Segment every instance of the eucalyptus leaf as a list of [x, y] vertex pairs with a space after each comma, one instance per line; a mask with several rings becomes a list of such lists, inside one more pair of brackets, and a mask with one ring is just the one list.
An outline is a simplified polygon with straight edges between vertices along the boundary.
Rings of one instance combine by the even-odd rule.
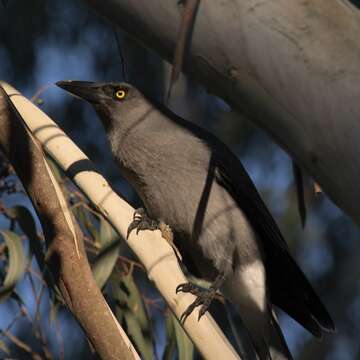
[[47, 162], [55, 178], [58, 182], [61, 182], [63, 178], [62, 173], [58, 165], [57, 164], [51, 157], [47, 156], [46, 159]]
[[174, 326], [173, 319], [173, 315], [169, 312], [165, 317], [166, 337], [166, 344], [163, 356], [163, 360], [172, 360], [174, 357], [176, 350], [176, 339]]
[[45, 263], [45, 258], [42, 246], [42, 240], [37, 231], [35, 221], [32, 214], [29, 209], [23, 206], [16, 206], [6, 210], [7, 214], [12, 218], [16, 220], [20, 227], [22, 231], [27, 237], [29, 240], [29, 244], [31, 253], [29, 256], [29, 261], [31, 260], [32, 254], [34, 254], [39, 267], [47, 284], [55, 293], [56, 297], [61, 297], [60, 292], [54, 280]]
[[128, 306], [135, 315], [143, 330], [148, 331], [149, 322], [144, 306], [142, 297], [134, 280], [132, 275], [130, 274], [122, 278], [122, 281], [125, 285], [129, 294], [128, 299]]
[[125, 289], [121, 286], [120, 285], [118, 280], [114, 278], [116, 277], [112, 275], [111, 280], [111, 284], [112, 292], [114, 299], [121, 308], [126, 308], [127, 306], [128, 299], [129, 293], [128, 295], [127, 289]]
[[132, 272], [121, 278], [120, 283], [117, 276], [113, 275], [111, 279], [113, 297], [117, 301], [117, 305], [115, 309], [117, 318], [120, 321], [124, 320], [127, 330], [128, 335], [129, 335], [144, 359], [153, 359], [152, 328], [145, 309], [142, 297], [134, 281]]
[[123, 310], [120, 306], [116, 305], [114, 311], [115, 316], [119, 323], [122, 324], [124, 319], [124, 314]]
[[153, 346], [149, 334], [144, 333], [142, 328], [134, 312], [130, 310], [125, 310], [124, 315], [128, 335], [130, 336], [136, 347], [141, 354], [143, 359], [148, 360], [153, 360]]
[[41, 241], [40, 237], [38, 235], [35, 222], [33, 217], [29, 209], [23, 206], [16, 206], [6, 210], [8, 215], [16, 220], [24, 234], [28, 237], [31, 251], [35, 256], [38, 263], [40, 269], [43, 271], [45, 266], [44, 255], [42, 250]]
[[72, 208], [74, 215], [77, 219], [83, 231], [85, 229], [92, 238], [96, 243], [99, 243], [99, 233], [97, 228], [94, 223], [98, 218], [92, 214], [91, 215], [90, 211], [82, 204], [79, 205]]
[[121, 244], [119, 235], [116, 233], [108, 222], [101, 217], [100, 224], [100, 234], [99, 239], [101, 247], [100, 251], [92, 265], [93, 274], [100, 288], [104, 286], [109, 278], [113, 270], [116, 263], [119, 251], [119, 248]]
[[22, 278], [23, 275], [28, 264], [28, 260], [25, 255], [24, 252], [23, 244], [19, 236], [15, 233], [11, 231], [5, 230], [0, 230], [0, 234], [1, 234], [5, 242], [8, 249], [8, 269], [3, 284], [0, 288], [0, 303], [3, 302], [10, 296], [14, 289], [18, 280]]
[[174, 327], [178, 351], [178, 359], [181, 360], [189, 360], [193, 358], [194, 348], [194, 346], [190, 339], [181, 326], [178, 322], [178, 320], [172, 315]]
[[50, 307], [49, 322], [50, 324], [56, 321], [58, 316], [59, 303], [53, 302], [51, 302]]
[[8, 347], [4, 341], [0, 340], [0, 351], [6, 354], [7, 355], [11, 354], [10, 353], [10, 351]]

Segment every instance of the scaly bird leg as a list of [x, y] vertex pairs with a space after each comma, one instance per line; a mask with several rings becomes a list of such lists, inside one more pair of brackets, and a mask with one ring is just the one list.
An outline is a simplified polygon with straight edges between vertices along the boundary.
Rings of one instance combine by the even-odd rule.
[[193, 311], [196, 307], [201, 306], [199, 311], [198, 320], [205, 314], [209, 307], [212, 301], [216, 296], [219, 289], [225, 280], [225, 275], [221, 274], [216, 277], [216, 278], [212, 285], [211, 285], [209, 289], [203, 289], [191, 283], [190, 282], [178, 285], [176, 289], [176, 293], [180, 292], [189, 293], [193, 294], [193, 295], [197, 296], [196, 300], [184, 311], [180, 318], [180, 323], [184, 324], [187, 318]]
[[134, 213], [133, 220], [130, 224], [127, 231], [127, 239], [131, 233], [135, 228], [137, 234], [142, 230], [160, 230], [163, 238], [171, 245], [179, 261], [183, 260], [179, 251], [175, 245], [173, 239], [173, 233], [170, 226], [161, 221], [151, 219], [146, 212], [145, 208], [137, 208]]
[[127, 231], [127, 238], [128, 238], [131, 232], [135, 229], [136, 229], [136, 233], [138, 234], [140, 230], [152, 230], [152, 231], [160, 229], [160, 222], [156, 220], [150, 219], [146, 212], [144, 208], [140, 208], [136, 209], [133, 216], [133, 220], [130, 224]]

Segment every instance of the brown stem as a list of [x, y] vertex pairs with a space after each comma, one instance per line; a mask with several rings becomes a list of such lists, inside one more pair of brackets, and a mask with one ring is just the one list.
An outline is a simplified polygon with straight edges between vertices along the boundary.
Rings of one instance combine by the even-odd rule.
[[138, 355], [114, 317], [103, 297], [93, 277], [85, 252], [81, 233], [67, 205], [60, 188], [50, 170], [41, 147], [24, 124], [20, 116], [9, 100], [8, 96], [1, 89], [0, 96], [0, 146], [11, 163], [24, 186], [33, 204], [41, 223], [48, 250], [47, 251], [46, 260], [67, 305], [82, 326], [88, 338], [102, 359], [137, 359]]

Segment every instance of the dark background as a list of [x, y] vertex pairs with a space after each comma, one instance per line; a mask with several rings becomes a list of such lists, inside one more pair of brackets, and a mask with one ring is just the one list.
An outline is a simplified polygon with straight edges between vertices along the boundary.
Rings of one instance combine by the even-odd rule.
[[[128, 81], [161, 100], [167, 86], [170, 68], [155, 55], [142, 48], [118, 29], [95, 14], [82, 1], [56, 0], [50, 2], [37, 0], [11, 0], [0, 3], [0, 78], [8, 82], [28, 97], [32, 97], [39, 90], [43, 90], [37, 100], [39, 104], [89, 156], [122, 194], [134, 205], [139, 202], [132, 190], [122, 181], [113, 164], [101, 125], [89, 105], [70, 96], [53, 85], [55, 81], [69, 79], [96, 80], [123, 80], [122, 61], [123, 56]], [[301, 359], [360, 359], [360, 241], [358, 228], [323, 195], [315, 197], [312, 192], [312, 180], [307, 178], [306, 198], [308, 207], [308, 220], [305, 230], [301, 228], [298, 214], [290, 158], [261, 131], [235, 113], [222, 100], [207, 94], [205, 89], [190, 80], [182, 78], [173, 92], [171, 107], [179, 114], [206, 127], [224, 140], [241, 159], [278, 223], [295, 256], [334, 318], [338, 330], [337, 334], [326, 335], [322, 342], [317, 341], [287, 316], [281, 316], [281, 323], [288, 343], [295, 357]], [[59, 316], [59, 331], [64, 339], [66, 359], [92, 358], [87, 342], [75, 321], [67, 311], [62, 310]], [[48, 331], [48, 341], [55, 355], [58, 351], [54, 327], [49, 325], [49, 306], [45, 303], [41, 305], [42, 324]], [[16, 305], [10, 300], [0, 305], [0, 330], [6, 328], [16, 314]], [[19, 338], [31, 345], [33, 329], [23, 320], [11, 329]], [[18, 290], [30, 311], [34, 311], [34, 301], [25, 278], [18, 286]], [[12, 195], [0, 200], [7, 206], [19, 203], [31, 206], [24, 195]], [[159, 333], [158, 357], [163, 352], [160, 328]], [[0, 226], [6, 227], [6, 221], [0, 220]]]

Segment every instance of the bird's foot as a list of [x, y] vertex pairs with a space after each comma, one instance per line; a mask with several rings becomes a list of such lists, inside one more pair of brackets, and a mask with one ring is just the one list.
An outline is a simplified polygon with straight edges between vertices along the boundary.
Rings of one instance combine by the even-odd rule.
[[174, 238], [173, 233], [170, 226], [166, 224], [162, 221], [154, 220], [149, 217], [144, 208], [137, 208], [134, 213], [133, 220], [130, 224], [127, 231], [127, 239], [131, 233], [135, 228], [137, 235], [140, 230], [160, 230], [162, 236], [172, 247], [178, 260], [181, 262], [182, 257], [179, 251], [174, 243]]
[[193, 294], [193, 295], [197, 296], [196, 300], [190, 305], [188, 307], [180, 317], [180, 321], [183, 325], [187, 318], [193, 311], [196, 307], [201, 306], [198, 316], [198, 321], [205, 314], [209, 307], [212, 301], [216, 296], [217, 292], [217, 288], [212, 286], [208, 289], [203, 289], [189, 282], [182, 284], [178, 285], [176, 289], [176, 293], [180, 292], [189, 293]]
[[173, 233], [170, 226], [161, 221], [160, 220], [158, 228], [161, 232], [163, 238], [169, 243], [173, 246], [174, 244], [174, 240]]
[[156, 220], [150, 219], [146, 212], [144, 208], [137, 208], [134, 213], [133, 220], [130, 224], [127, 231], [127, 238], [128, 238], [131, 232], [135, 229], [136, 229], [136, 234], [137, 234], [142, 230], [152, 230], [152, 231], [160, 229], [160, 222]]

